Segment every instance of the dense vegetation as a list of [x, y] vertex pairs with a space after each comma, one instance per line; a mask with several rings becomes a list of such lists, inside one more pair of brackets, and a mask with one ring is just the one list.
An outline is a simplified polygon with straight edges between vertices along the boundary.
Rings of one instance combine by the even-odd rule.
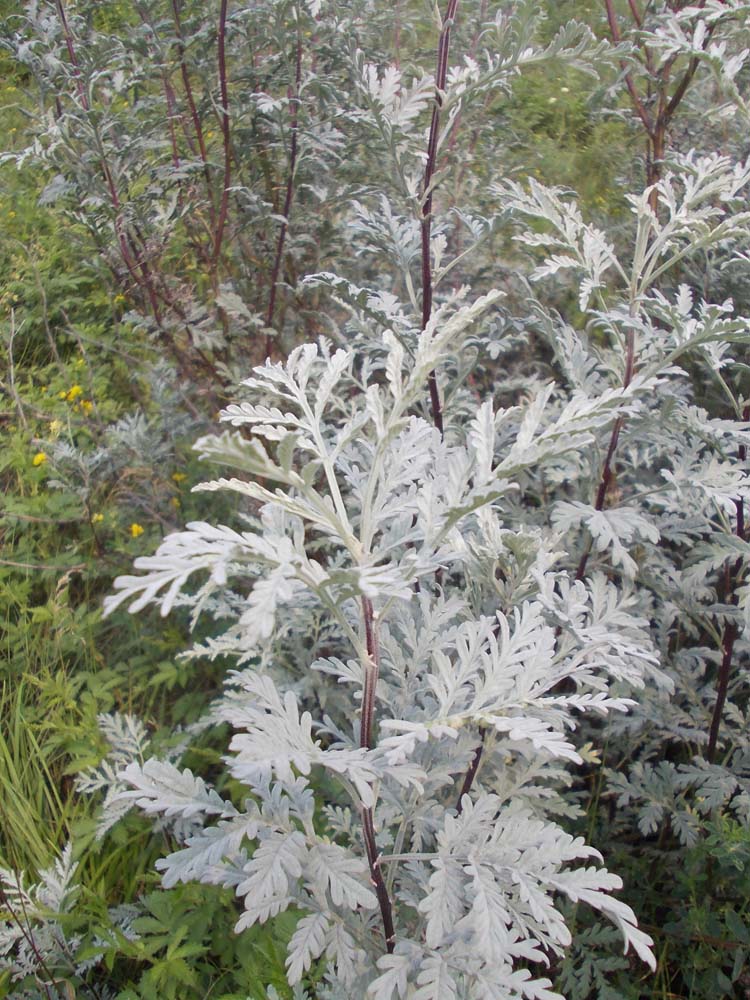
[[739, 0], [517, 0], [274, 0], [208, 5], [189, 0], [0, 3], [1, 430], [0, 997], [105, 998], [549, 998], [750, 998], [750, 471], [750, 56], [750, 5]]

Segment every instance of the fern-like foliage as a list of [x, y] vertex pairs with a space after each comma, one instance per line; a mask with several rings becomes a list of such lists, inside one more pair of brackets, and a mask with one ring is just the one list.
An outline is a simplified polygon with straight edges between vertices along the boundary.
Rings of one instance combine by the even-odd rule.
[[[450, 423], [442, 436], [418, 414], [428, 373], [460, 349], [460, 342], [500, 301], [495, 293], [467, 303], [463, 294], [444, 305], [408, 351], [389, 329], [373, 347], [380, 375], [365, 373], [352, 353], [309, 344], [294, 351], [286, 364], [261, 365], [245, 384], [249, 399], [224, 410], [225, 422], [252, 430], [252, 437], [226, 433], [197, 442], [201, 456], [232, 471], [198, 489], [231, 491], [260, 515], [247, 532], [197, 523], [166, 539], [155, 555], [136, 562], [143, 574], [120, 578], [106, 607], [158, 605], [164, 614], [179, 596], [197, 615], [208, 609], [209, 595], [228, 587], [242, 596], [228, 646], [241, 658], [252, 652], [269, 667], [249, 666], [234, 674], [211, 716], [235, 728], [226, 766], [249, 791], [242, 806], [220, 797], [201, 778], [166, 761], [133, 762], [119, 771], [116, 805], [134, 803], [149, 814], [207, 822], [159, 865], [165, 885], [195, 879], [232, 887], [243, 902], [238, 931], [294, 905], [304, 914], [289, 945], [289, 980], [296, 984], [315, 959], [326, 957], [331, 986], [379, 998], [401, 995], [409, 982], [416, 996], [550, 996], [550, 982], [515, 967], [520, 960], [542, 962], [570, 944], [570, 934], [554, 902], [559, 895], [589, 904], [616, 922], [628, 946], [653, 965], [649, 937], [638, 930], [631, 909], [611, 895], [621, 880], [590, 862], [599, 855], [549, 817], [569, 813], [553, 786], [581, 757], [570, 735], [582, 713], [626, 712], [633, 702], [615, 687], [639, 687], [658, 660], [643, 623], [630, 613], [628, 598], [598, 574], [586, 586], [555, 570], [552, 529], [535, 536], [532, 574], [501, 611], [493, 600], [492, 580], [473, 580], [474, 594], [463, 584], [505, 514], [546, 464], [559, 470], [618, 415], [635, 413], [645, 384], [559, 399], [552, 385], [510, 410], [483, 404], [467, 427]], [[273, 651], [290, 622], [306, 627], [310, 599], [333, 625], [325, 654], [298, 660], [285, 675], [272, 668]], [[371, 884], [373, 859], [362, 850], [355, 817], [372, 810], [377, 841], [376, 859], [395, 924], [395, 943], [386, 950], [380, 925], [383, 903]], [[326, 774], [338, 789], [325, 826], [315, 817], [316, 776]], [[368, 743], [364, 728], [374, 673], [377, 738]], [[481, 744], [481, 767], [472, 788], [460, 795], [465, 773]]]

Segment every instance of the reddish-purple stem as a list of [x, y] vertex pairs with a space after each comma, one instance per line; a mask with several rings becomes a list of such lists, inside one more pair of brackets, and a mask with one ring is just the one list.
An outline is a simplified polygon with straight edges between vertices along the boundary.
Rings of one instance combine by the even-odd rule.
[[221, 113], [221, 127], [224, 157], [224, 165], [222, 191], [219, 212], [214, 237], [214, 247], [213, 258], [215, 264], [220, 256], [228, 209], [229, 189], [231, 181], [231, 158], [229, 108], [225, 43], [228, 0], [221, 0], [218, 36], [218, 62], [220, 89]]
[[[302, 45], [301, 36], [298, 30], [295, 60], [295, 85], [287, 90], [290, 110], [290, 137], [289, 164], [283, 212], [283, 220], [280, 228], [272, 272], [266, 319], [266, 328], [272, 328], [275, 310], [278, 284], [281, 271], [285, 243], [294, 193], [295, 174], [298, 151], [299, 113], [302, 66]], [[273, 338], [269, 332], [266, 339], [266, 355], [271, 358], [273, 351]]]
[[[157, 324], [161, 327], [161, 317], [157, 299], [147, 266], [139, 257], [138, 253], [132, 254], [128, 239], [122, 223], [121, 205], [115, 181], [103, 150], [99, 149], [100, 165], [114, 213], [114, 227], [123, 260], [131, 276], [138, 286], [145, 289]], [[62, 0], [56, 0], [56, 7], [61, 24], [68, 54], [73, 70], [79, 96], [83, 109], [88, 112], [90, 107], [81, 78], [81, 72], [74, 42]], [[140, 268], [141, 275], [137, 274]]]
[[[172, 8], [177, 36], [177, 45], [180, 63], [180, 71], [190, 114], [203, 166], [203, 171], [207, 186], [209, 217], [212, 230], [215, 224], [215, 212], [213, 202], [211, 180], [206, 146], [201, 122], [195, 101], [185, 55], [185, 50], [180, 13], [179, 0], [172, 0]], [[190, 137], [186, 135], [191, 148]]]
[[[362, 596], [362, 605], [368, 663], [365, 668], [360, 729], [360, 747], [372, 750], [373, 742], [373, 727], [376, 691], [380, 661], [379, 643], [372, 602], [369, 598]], [[393, 922], [392, 905], [382, 873], [375, 835], [373, 807], [362, 807], [363, 835], [370, 873], [371, 881], [376, 893], [383, 923], [386, 948], [388, 953], [393, 952], [395, 944], [395, 931]]]
[[[618, 417], [613, 426], [607, 451], [600, 478], [595, 500], [595, 509], [599, 511], [603, 510], [614, 475], [613, 463], [621, 432], [625, 422], [624, 417]], [[635, 343], [633, 330], [629, 329], [627, 335], [625, 369], [623, 379], [623, 388], [627, 389], [633, 377], [635, 366]], [[590, 552], [590, 546], [582, 555], [576, 573], [575, 580], [583, 580]]]
[[[438, 44], [435, 84], [436, 90], [429, 135], [423, 187], [423, 198], [421, 228], [422, 308], [422, 330], [426, 329], [432, 314], [433, 292], [433, 280], [431, 258], [431, 239], [433, 192], [432, 183], [437, 164], [437, 152], [440, 128], [440, 118], [447, 73], [451, 30], [458, 6], [458, 0], [448, 0]], [[436, 371], [429, 372], [428, 384], [433, 422], [436, 428], [443, 434], [443, 416]]]
[[[41, 982], [48, 1000], [53, 1000], [49, 985], [55, 986], [56, 982], [35, 940], [24, 902], [23, 893], [19, 893], [20, 906], [23, 912], [23, 922], [16, 913], [8, 895], [2, 887], [0, 887], [0, 901], [15, 922], [34, 955], [41, 971], [45, 973], [49, 982]], [[20, 890], [20, 880], [16, 874], [16, 881]]]
[[[730, 621], [725, 627], [722, 643], [722, 661], [719, 669], [716, 700], [712, 716], [707, 749], [707, 758], [709, 762], [714, 763], [720, 726], [727, 695], [730, 678], [734, 645], [739, 631], [734, 621]], [[736, 513], [736, 535], [741, 540], [745, 541], [744, 501], [738, 497], [735, 501]], [[747, 457], [747, 450], [744, 444], [738, 448], [738, 456], [741, 464], [745, 464]], [[750, 421], [750, 406], [745, 406], [743, 413], [743, 421]], [[735, 579], [740, 572], [742, 564], [740, 559], [734, 566]], [[737, 593], [731, 595], [731, 602], [737, 604]]]
[[[626, 63], [622, 61], [621, 65], [625, 73], [625, 81], [636, 111], [643, 124], [647, 134], [651, 137], [653, 130], [653, 125], [642, 99], [637, 90], [631, 74], [626, 68]], [[604, 0], [608, 22], [613, 41], [616, 45], [620, 43], [621, 37], [613, 0]]]
[[483, 730], [481, 736], [481, 742], [476, 748], [471, 762], [466, 772], [458, 797], [456, 808], [457, 815], [461, 814], [463, 807], [463, 799], [464, 795], [468, 795], [473, 785], [483, 754], [484, 749], [485, 731]]
[[180, 164], [180, 159], [176, 132], [174, 124], [174, 120], [177, 115], [175, 97], [174, 91], [165, 71], [163, 74], [163, 85], [167, 104], [168, 118], [168, 123], [172, 153], [172, 160], [174, 168], [179, 170]]
[[62, 0], [56, 0], [56, 6], [62, 27], [69, 58], [72, 66], [78, 92], [82, 107], [85, 111], [89, 111], [89, 104], [83, 84], [80, 67], [75, 49], [64, 6]]

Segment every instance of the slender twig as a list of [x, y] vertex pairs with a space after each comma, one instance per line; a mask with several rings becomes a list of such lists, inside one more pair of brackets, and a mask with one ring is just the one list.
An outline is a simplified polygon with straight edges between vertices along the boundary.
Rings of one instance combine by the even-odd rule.
[[5, 890], [0, 885], [0, 902], [7, 910], [17, 925], [27, 943], [35, 956], [39, 967], [47, 976], [49, 983], [42, 980], [41, 984], [49, 1000], [53, 1000], [48, 984], [56, 985], [56, 980], [46, 963], [44, 957], [41, 953], [35, 939], [22, 897], [23, 890], [17, 874], [16, 879], [19, 891], [19, 900], [26, 924], [18, 917]]
[[362, 606], [366, 645], [369, 661], [365, 672], [362, 705], [362, 713], [360, 731], [360, 746], [367, 749], [372, 749], [373, 743], [373, 726], [376, 689], [379, 672], [380, 659], [379, 644], [372, 602], [368, 597], [362, 596]]
[[[447, 74], [450, 36], [459, 0], [448, 0], [445, 15], [442, 22], [438, 44], [435, 80], [435, 101], [433, 106], [422, 192], [421, 237], [422, 309], [422, 330], [426, 329], [432, 314], [433, 290], [433, 279], [431, 257], [432, 206], [433, 202], [433, 179], [437, 164], [437, 153], [440, 128], [440, 119]], [[433, 422], [436, 428], [443, 434], [443, 416], [436, 371], [432, 370], [428, 376], [428, 384]]]
[[[362, 596], [362, 605], [368, 661], [365, 668], [365, 673], [360, 730], [360, 746], [372, 750], [373, 742], [373, 726], [376, 690], [380, 663], [379, 644], [373, 606], [370, 599]], [[392, 905], [383, 877], [375, 835], [373, 808], [363, 806], [361, 811], [363, 827], [363, 835], [371, 879], [377, 897], [382, 919], [387, 953], [393, 952], [395, 944], [395, 931], [393, 922]]]
[[[607, 499], [608, 493], [613, 481], [614, 473], [614, 459], [618, 444], [620, 435], [625, 423], [625, 418], [621, 416], [616, 419], [611, 432], [609, 443], [601, 473], [594, 506], [597, 511], [603, 510]], [[633, 378], [635, 367], [635, 334], [631, 327], [627, 332], [625, 370], [623, 378], [623, 388], [627, 389]], [[589, 545], [582, 555], [577, 568], [575, 579], [582, 580], [584, 576], [591, 549]]]
[[[288, 172], [282, 220], [278, 238], [271, 279], [265, 326], [270, 330], [273, 324], [276, 302], [277, 288], [281, 271], [285, 243], [294, 193], [295, 176], [298, 151], [299, 115], [302, 68], [302, 40], [298, 25], [295, 60], [295, 86], [288, 89], [290, 116], [290, 139]], [[270, 331], [266, 338], [266, 355], [272, 357], [274, 341]]]
[[[730, 679], [734, 646], [739, 631], [736, 622], [730, 620], [725, 627], [722, 640], [722, 660], [719, 668], [716, 699], [712, 716], [706, 755], [709, 762], [714, 763], [718, 739], [719, 731], [727, 696]], [[744, 500], [738, 497], [735, 501], [736, 513], [736, 535], [741, 541], [745, 540]], [[734, 566], [734, 589], [731, 578], [729, 580], [730, 600], [732, 604], [737, 605], [736, 579], [742, 568], [741, 558]], [[747, 450], [744, 444], [738, 448], [738, 457], [743, 466], [747, 458]], [[745, 406], [743, 413], [743, 421], [750, 421], [750, 406]]]
[[[635, 109], [648, 135], [651, 136], [653, 129], [653, 124], [642, 99], [636, 88], [634, 81], [625, 61], [620, 62], [625, 75], [625, 81]], [[613, 0], [604, 0], [608, 22], [613, 41], [617, 46], [621, 41], [621, 35]]]
[[51, 354], [59, 370], [64, 371], [64, 367], [56, 345], [50, 325], [48, 303], [46, 292], [38, 266], [30, 248], [20, 240], [14, 239], [12, 241], [24, 253], [33, 272], [35, 282], [40, 298], [42, 309], [42, 320], [46, 338], [49, 345]]
[[10, 392], [15, 404], [19, 419], [24, 429], [28, 429], [28, 425], [21, 399], [16, 386], [15, 377], [15, 368], [13, 348], [17, 330], [15, 322], [15, 310], [11, 309], [10, 320], [10, 332], [8, 346], [8, 359], [9, 367], [8, 371]]
[[79, 62], [77, 56], [65, 9], [62, 0], [56, 0], [56, 7], [63, 31], [66, 47], [71, 64], [81, 104], [85, 111], [89, 112], [89, 102], [83, 85], [83, 81]]
[[[153, 288], [146, 271], [137, 253], [133, 256], [122, 221], [122, 208], [116, 185], [98, 131], [94, 125], [94, 138], [101, 169], [114, 213], [114, 227], [123, 260], [129, 272], [138, 286], [146, 290], [156, 322], [161, 326], [160, 313]], [[60, 21], [82, 108], [85, 112], [90, 112], [90, 105], [83, 84], [81, 71], [76, 49], [62, 0], [56, 0], [56, 7]], [[137, 274], [140, 266], [141, 275]]]
[[214, 248], [213, 259], [215, 264], [220, 256], [228, 209], [229, 191], [231, 180], [231, 155], [229, 109], [226, 57], [226, 32], [228, 0], [221, 0], [218, 36], [218, 64], [220, 88], [221, 114], [221, 128], [223, 144], [224, 160], [223, 182], [219, 212], [214, 237]]
[[5, 559], [0, 559], [0, 565], [31, 570], [63, 572], [65, 574], [82, 571], [86, 568], [87, 563], [80, 563], [69, 566], [57, 566], [52, 564], [19, 562]]
[[636, 0], [628, 0], [629, 6], [634, 20], [636, 24], [639, 28], [642, 26], [643, 20], [642, 14], [639, 9], [637, 5]]
[[457, 816], [461, 814], [463, 807], [463, 799], [464, 795], [468, 795], [473, 785], [475, 779], [483, 756], [485, 740], [485, 730], [482, 730], [481, 737], [481, 742], [476, 748], [471, 762], [467, 770], [460, 790], [456, 807]]
[[[634, 106], [644, 126], [648, 141], [647, 172], [647, 185], [653, 187], [648, 200], [655, 215], [658, 207], [658, 192], [654, 186], [660, 179], [668, 126], [697, 70], [698, 59], [693, 57], [672, 96], [668, 99], [668, 87], [673, 60], [668, 60], [658, 73], [659, 93], [655, 120], [651, 119], [636, 89], [630, 73], [626, 71], [625, 78]], [[625, 423], [625, 417], [618, 417], [613, 426], [595, 500], [595, 509], [600, 512], [604, 508], [614, 475], [614, 459], [621, 432]], [[631, 328], [627, 333], [626, 361], [623, 387], [627, 388], [633, 378], [635, 361], [634, 342], [634, 333]], [[603, 0], [613, 41], [617, 44], [622, 40], [613, 0]], [[583, 580], [591, 550], [590, 543], [582, 554], [576, 573], [576, 580]], [[637, 26], [641, 26], [642, 18], [634, 0], [629, 0], [630, 11]], [[704, 42], [704, 48], [714, 30], [715, 24], [710, 27]], [[646, 51], [647, 63], [650, 55]]]
[[[213, 231], [215, 224], [215, 211], [213, 201], [212, 186], [206, 146], [201, 122], [195, 100], [185, 55], [185, 47], [180, 12], [180, 0], [172, 0], [172, 9], [177, 38], [177, 48], [184, 90], [203, 167], [203, 171], [206, 182], [208, 199], [209, 220]], [[189, 137], [186, 132], [186, 137], [191, 145]]]
[[[167, 105], [167, 116], [172, 154], [172, 162], [175, 170], [179, 170], [180, 166], [180, 158], [176, 132], [174, 123], [175, 118], [179, 117], [176, 107], [175, 93], [167, 74], [166, 70], [162, 70], [162, 79], [164, 92]], [[178, 181], [178, 185], [181, 185], [181, 181]]]
[[[672, 67], [677, 56], [667, 59], [655, 74], [652, 54], [647, 45], [642, 45], [646, 67], [650, 75], [648, 86], [650, 99], [652, 77], [657, 85], [659, 95], [654, 115], [650, 114], [624, 61], [621, 62], [626, 84], [635, 110], [643, 125], [647, 135], [646, 177], [648, 186], [655, 185], [659, 181], [666, 148], [667, 131], [672, 118], [683, 99], [700, 63], [699, 56], [692, 57], [671, 96], [668, 92]], [[622, 39], [613, 0], [603, 0], [613, 42], [618, 45]], [[635, 0], [628, 0], [629, 8], [636, 27], [642, 28], [643, 17]], [[707, 29], [702, 45], [705, 50], [719, 22], [714, 21]], [[654, 189], [649, 198], [652, 209], [656, 211], [658, 196]], [[699, 0], [698, 8], [703, 9], [706, 0]]]
[[706, 754], [707, 759], [710, 763], [714, 763], [720, 726], [727, 695], [730, 677], [734, 645], [738, 633], [737, 624], [733, 621], [728, 623], [725, 629], [722, 642], [722, 659], [719, 670], [716, 700], [713, 711]]

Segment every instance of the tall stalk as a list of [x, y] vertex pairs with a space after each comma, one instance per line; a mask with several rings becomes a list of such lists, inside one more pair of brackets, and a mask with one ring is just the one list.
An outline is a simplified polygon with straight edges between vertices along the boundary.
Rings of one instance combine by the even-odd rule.
[[[431, 253], [433, 179], [437, 164], [437, 153], [440, 131], [441, 112], [446, 81], [451, 30], [456, 14], [459, 0], [448, 0], [441, 26], [438, 44], [435, 83], [436, 90], [428, 141], [427, 154], [422, 190], [421, 237], [422, 311], [422, 330], [426, 328], [432, 315], [433, 293], [433, 279]], [[432, 370], [428, 376], [428, 384], [433, 422], [436, 428], [443, 434], [443, 416], [436, 371]]]
[[[272, 328], [275, 311], [277, 291], [294, 192], [295, 176], [298, 152], [299, 112], [302, 68], [302, 41], [298, 24], [295, 57], [295, 80], [294, 87], [289, 87], [288, 94], [290, 113], [290, 139], [288, 172], [283, 211], [283, 220], [280, 228], [272, 271], [268, 305], [265, 319], [267, 328]], [[269, 332], [266, 338], [266, 356], [271, 357], [273, 350], [273, 338]]]
[[[652, 51], [644, 43], [641, 48], [644, 63], [649, 75], [646, 94], [641, 94], [625, 62], [621, 63], [627, 88], [635, 111], [644, 128], [647, 139], [646, 166], [646, 184], [650, 187], [656, 184], [662, 176], [662, 170], [667, 144], [669, 126], [694, 77], [700, 62], [698, 57], [691, 58], [671, 93], [672, 71], [678, 55], [669, 56], [657, 69], [654, 63]], [[610, 32], [614, 43], [620, 45], [622, 38], [618, 18], [613, 0], [603, 0]], [[643, 14], [636, 0], [628, 0], [629, 10], [636, 30], [643, 26]], [[708, 26], [702, 45], [705, 50], [714, 32], [717, 21]], [[657, 193], [654, 189], [649, 196], [651, 207], [656, 213], [657, 205]], [[699, 0], [697, 9], [703, 9], [706, 0]], [[676, 9], [681, 5], [673, 1], [668, 5]]]
[[[379, 643], [373, 605], [368, 597], [362, 596], [362, 605], [368, 661], [365, 671], [360, 730], [360, 746], [367, 749], [373, 749], [373, 727], [377, 681], [379, 676], [380, 660]], [[375, 835], [373, 807], [362, 807], [363, 836], [372, 883], [375, 889], [383, 924], [386, 949], [388, 953], [393, 952], [395, 944], [395, 930], [393, 922], [392, 903], [383, 876]]]
[[[435, 82], [436, 91], [428, 139], [427, 156], [422, 191], [423, 197], [421, 223], [422, 325], [422, 331], [426, 328], [432, 315], [433, 297], [433, 278], [431, 252], [433, 190], [433, 180], [437, 165], [437, 153], [440, 134], [441, 113], [447, 74], [451, 32], [458, 8], [458, 0], [448, 0], [441, 27], [438, 43]], [[442, 436], [444, 432], [443, 414], [436, 371], [432, 370], [427, 377], [433, 423]], [[482, 741], [477, 748], [464, 778], [458, 799], [457, 812], [461, 813], [463, 796], [469, 793], [482, 759], [484, 743], [484, 735]]]
[[[204, 135], [193, 92], [192, 86], [185, 56], [185, 47], [182, 26], [179, 0], [172, 0], [172, 9], [177, 39], [177, 48], [184, 91], [190, 114], [201, 160], [207, 189], [209, 219], [213, 234], [215, 226], [215, 211], [213, 200], [212, 184]], [[193, 148], [193, 144], [189, 135], [184, 128], [188, 144]]]
[[[734, 646], [739, 632], [736, 622], [731, 621], [726, 624], [722, 639], [722, 657], [717, 680], [717, 693], [710, 728], [706, 756], [709, 762], [714, 763], [720, 727], [731, 677]], [[732, 570], [727, 569], [727, 586], [728, 598], [732, 604], [737, 605], [737, 578], [742, 568], [742, 560], [738, 560]], [[745, 541], [746, 533], [743, 498], [735, 499], [736, 517], [735, 533], [740, 541]], [[743, 443], [738, 450], [738, 457], [743, 466], [747, 459], [747, 448]], [[742, 416], [744, 421], [750, 420], [750, 406], [745, 406]]]
[[218, 66], [220, 89], [221, 119], [221, 127], [224, 163], [222, 188], [219, 211], [214, 236], [213, 262], [215, 267], [220, 257], [228, 210], [229, 190], [231, 182], [231, 157], [229, 107], [226, 56], [226, 33], [228, 0], [221, 0], [218, 33]]

